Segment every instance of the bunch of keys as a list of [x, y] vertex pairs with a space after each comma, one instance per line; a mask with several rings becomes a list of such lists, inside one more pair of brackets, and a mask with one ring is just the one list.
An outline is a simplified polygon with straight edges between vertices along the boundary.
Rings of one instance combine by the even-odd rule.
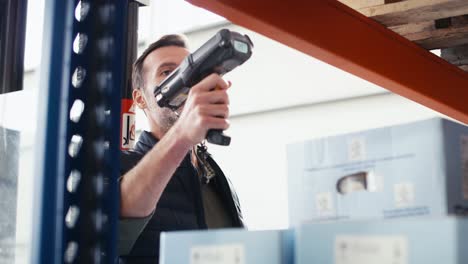
[[216, 174], [214, 170], [207, 160], [208, 152], [207, 154], [207, 149], [206, 145], [202, 142], [201, 144], [197, 145], [195, 154], [197, 158], [199, 170], [199, 173], [201, 173], [201, 177], [203, 185], [204, 184], [208, 184], [210, 181]]

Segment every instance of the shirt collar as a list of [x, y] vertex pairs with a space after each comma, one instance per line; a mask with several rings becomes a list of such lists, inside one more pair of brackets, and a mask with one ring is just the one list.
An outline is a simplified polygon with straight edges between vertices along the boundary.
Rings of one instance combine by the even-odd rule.
[[134, 148], [136, 151], [141, 152], [145, 154], [159, 141], [153, 134], [147, 131], [143, 131], [140, 135], [139, 139]]

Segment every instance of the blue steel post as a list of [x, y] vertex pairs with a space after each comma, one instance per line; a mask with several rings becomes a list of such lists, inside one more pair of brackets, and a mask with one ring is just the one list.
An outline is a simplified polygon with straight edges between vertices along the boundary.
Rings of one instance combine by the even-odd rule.
[[38, 220], [35, 222], [33, 238], [32, 263], [115, 263], [117, 226], [119, 200], [117, 180], [119, 176], [120, 112], [120, 96], [124, 81], [126, 51], [125, 47], [128, 0], [48, 0], [45, 5], [46, 9], [41, 70], [40, 104], [38, 125], [36, 170], [38, 174], [34, 218]]
[[33, 215], [35, 220], [33, 228], [33, 234], [31, 258], [31, 263], [60, 263], [59, 255], [61, 250], [61, 232], [63, 224], [61, 208], [58, 204], [62, 199], [58, 190], [62, 189], [64, 176], [59, 173], [63, 168], [63, 162], [59, 161], [64, 149], [66, 138], [59, 133], [66, 127], [66, 121], [61, 120], [62, 102], [66, 101], [68, 88], [62, 83], [69, 78], [68, 73], [71, 66], [65, 62], [69, 60], [70, 53], [66, 47], [71, 47], [71, 33], [70, 26], [72, 19], [73, 6], [69, 1], [47, 0], [44, 8], [48, 13], [45, 17], [44, 26], [40, 83], [37, 131], [36, 161], [35, 165], [38, 179], [35, 179], [36, 184]]

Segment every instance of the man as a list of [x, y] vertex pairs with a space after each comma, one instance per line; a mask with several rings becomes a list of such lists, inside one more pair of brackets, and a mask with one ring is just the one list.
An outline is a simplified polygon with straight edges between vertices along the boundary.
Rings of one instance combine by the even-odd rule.
[[132, 82], [134, 103], [143, 110], [149, 123], [150, 131], [143, 131], [133, 151], [122, 153], [122, 177], [120, 183], [121, 194], [119, 252], [121, 263], [158, 263], [159, 253], [159, 236], [162, 231], [232, 227], [243, 227], [242, 218], [237, 197], [223, 173], [204, 148], [196, 145], [204, 140], [208, 129], [227, 129], [229, 125], [227, 118], [229, 113], [228, 107], [229, 101], [227, 91], [230, 85], [218, 75], [212, 74], [193, 86], [183, 107], [175, 112], [167, 108], [159, 108], [153, 94], [154, 88], [170, 74], [183, 60], [189, 53], [184, 38], [177, 35], [167, 35], [150, 45], [137, 60], [134, 64]]

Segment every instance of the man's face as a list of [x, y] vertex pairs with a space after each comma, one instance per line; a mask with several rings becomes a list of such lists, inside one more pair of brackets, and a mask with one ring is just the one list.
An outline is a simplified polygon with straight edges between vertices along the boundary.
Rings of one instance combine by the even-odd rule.
[[162, 82], [174, 69], [178, 67], [185, 57], [189, 55], [189, 51], [185, 48], [174, 46], [165, 47], [159, 48], [149, 54], [144, 61], [143, 65], [143, 69], [145, 80], [144, 96], [146, 100], [148, 108], [146, 112], [149, 122], [153, 122], [160, 131], [160, 133], [165, 134], [177, 119], [177, 114], [168, 108], [162, 108], [157, 105], [153, 92], [154, 88]]

